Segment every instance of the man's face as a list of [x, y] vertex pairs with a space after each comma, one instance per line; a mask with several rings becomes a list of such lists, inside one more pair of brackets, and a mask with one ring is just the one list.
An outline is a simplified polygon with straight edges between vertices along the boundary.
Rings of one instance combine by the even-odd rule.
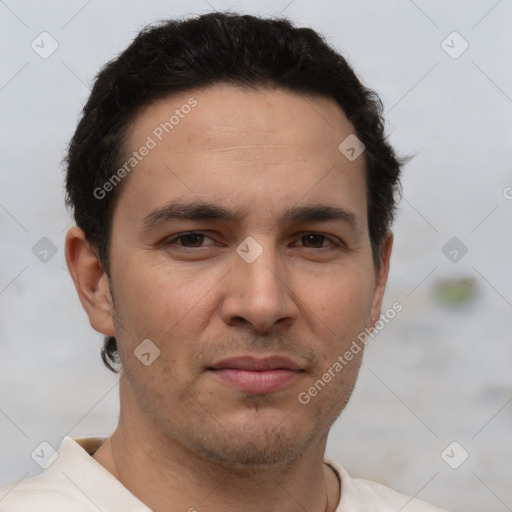
[[[361, 361], [362, 350], [306, 405], [297, 399], [300, 393], [308, 390], [379, 314], [384, 280], [374, 272], [368, 229], [364, 156], [350, 162], [337, 147], [354, 129], [334, 101], [282, 91], [250, 90], [218, 85], [201, 90], [188, 92], [158, 102], [140, 112], [129, 133], [127, 158], [151, 138], [156, 144], [129, 174], [114, 212], [110, 258], [116, 333], [122, 365], [122, 401], [143, 418], [144, 425], [163, 440], [173, 440], [194, 454], [227, 464], [254, 464], [299, 459], [313, 444], [325, 442], [328, 430], [345, 405], [353, 388]], [[233, 213], [235, 218], [227, 219], [204, 207], [201, 215], [150, 215], [173, 203], [184, 205], [206, 203]], [[161, 354], [146, 366], [133, 353], [148, 338]], [[259, 373], [243, 366], [273, 356], [289, 357], [296, 368], [281, 360], [267, 360]], [[179, 109], [169, 132], [157, 128]], [[245, 361], [221, 363], [224, 359], [246, 356]], [[192, 97], [198, 103], [192, 108], [182, 108]]]

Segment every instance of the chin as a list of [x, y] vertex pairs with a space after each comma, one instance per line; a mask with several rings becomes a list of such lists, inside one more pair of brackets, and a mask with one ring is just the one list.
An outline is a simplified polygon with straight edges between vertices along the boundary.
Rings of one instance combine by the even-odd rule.
[[300, 459], [319, 436], [313, 426], [309, 433], [302, 422], [294, 421], [287, 411], [273, 411], [263, 412], [245, 411], [245, 414], [237, 412], [237, 418], [224, 418], [218, 417], [218, 422], [206, 428], [204, 424], [201, 429], [194, 428], [195, 434], [193, 439], [188, 439], [187, 448], [198, 456], [211, 462], [230, 469], [243, 472], [277, 464], [291, 465]]
[[266, 435], [255, 438], [254, 434], [246, 437], [240, 434], [238, 443], [233, 443], [233, 436], [228, 436], [223, 440], [218, 439], [213, 443], [203, 443], [196, 447], [202, 456], [210, 461], [227, 467], [231, 470], [236, 469], [241, 470], [256, 469], [277, 464], [292, 464], [301, 458], [306, 450], [303, 444], [296, 437], [292, 438], [282, 432], [275, 432], [270, 440]]

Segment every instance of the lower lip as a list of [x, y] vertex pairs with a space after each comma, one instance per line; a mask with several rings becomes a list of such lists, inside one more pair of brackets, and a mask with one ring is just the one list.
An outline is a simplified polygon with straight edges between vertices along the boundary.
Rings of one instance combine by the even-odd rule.
[[228, 368], [223, 369], [210, 370], [222, 380], [247, 393], [268, 393], [280, 390], [300, 375], [300, 372], [283, 369], [279, 369], [263, 371], [253, 371]]

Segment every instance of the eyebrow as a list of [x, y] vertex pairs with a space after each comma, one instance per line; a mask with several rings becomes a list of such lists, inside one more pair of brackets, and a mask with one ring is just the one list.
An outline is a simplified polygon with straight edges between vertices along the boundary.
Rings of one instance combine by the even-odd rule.
[[[191, 202], [172, 202], [154, 210], [144, 217], [143, 221], [144, 231], [150, 231], [165, 223], [182, 220], [214, 220], [237, 223], [243, 220], [248, 214], [238, 210], [233, 210], [216, 204], [199, 201]], [[296, 223], [341, 221], [347, 223], [358, 233], [362, 233], [362, 226], [354, 213], [343, 208], [320, 204], [315, 204], [300, 207], [296, 206], [285, 209], [279, 217], [277, 223], [283, 225]]]

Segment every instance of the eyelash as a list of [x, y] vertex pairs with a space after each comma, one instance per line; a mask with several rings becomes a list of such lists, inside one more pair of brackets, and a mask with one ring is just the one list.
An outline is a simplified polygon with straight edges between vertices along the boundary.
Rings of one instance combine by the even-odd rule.
[[[316, 248], [301, 246], [310, 249], [316, 250], [323, 249], [327, 249], [335, 247], [342, 247], [342, 243], [336, 242], [334, 238], [319, 232], [303, 232], [299, 238], [302, 238], [309, 235], [315, 235], [324, 237], [324, 239], [331, 242], [331, 246], [322, 247]], [[213, 239], [204, 233], [196, 231], [192, 231], [179, 234], [164, 242], [165, 247], [166, 246], [174, 245], [173, 244], [184, 237], [192, 235], [197, 235]], [[199, 249], [206, 246], [200, 245], [202, 246], [196, 247], [176, 246], [182, 250], [188, 250]]]

